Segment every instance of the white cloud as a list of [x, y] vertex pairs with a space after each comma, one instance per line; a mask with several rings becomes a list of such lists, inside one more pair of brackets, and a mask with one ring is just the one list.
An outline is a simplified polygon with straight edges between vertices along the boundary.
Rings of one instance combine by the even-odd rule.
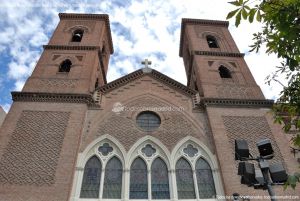
[[7, 114], [11, 106], [10, 104], [6, 103], [7, 104], [0, 105]]

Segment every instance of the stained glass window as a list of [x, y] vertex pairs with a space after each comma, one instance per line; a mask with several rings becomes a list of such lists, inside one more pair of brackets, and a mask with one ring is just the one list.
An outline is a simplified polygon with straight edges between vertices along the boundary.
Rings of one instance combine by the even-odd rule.
[[145, 112], [141, 112], [137, 117], [137, 119], [136, 121], [138, 126], [144, 130], [147, 131], [153, 131], [155, 130], [160, 126], [161, 122], [160, 117], [156, 114], [154, 112], [146, 111]]
[[214, 182], [213, 178], [212, 171], [209, 164], [202, 158], [199, 158], [196, 163], [196, 173], [198, 188], [199, 193], [199, 197], [204, 199], [204, 198], [208, 199], [209, 198], [214, 198], [216, 195]]
[[121, 197], [122, 181], [122, 164], [120, 160], [116, 157], [114, 157], [110, 159], [106, 166], [105, 171], [104, 183], [103, 192], [103, 198], [118, 199], [122, 198]]
[[143, 148], [142, 149], [142, 153], [144, 153], [147, 157], [151, 157], [156, 151], [156, 149], [151, 146], [153, 145], [148, 144]]
[[177, 161], [176, 166], [176, 179], [177, 185], [178, 199], [196, 199], [195, 191], [194, 186], [193, 176], [193, 172], [191, 167], [187, 160], [183, 158], [181, 158]]
[[99, 196], [100, 179], [101, 175], [101, 163], [99, 159], [95, 156], [94, 156], [90, 158], [86, 164], [84, 169], [84, 173], [82, 183], [80, 197], [83, 198], [98, 198]]
[[135, 159], [131, 166], [130, 173], [130, 199], [148, 199], [148, 189], [147, 168], [146, 163], [140, 158], [136, 158], [138, 159]]
[[184, 147], [183, 152], [187, 154], [189, 157], [193, 157], [198, 153], [198, 149], [193, 147], [194, 146], [190, 144], [185, 148]]
[[161, 158], [158, 158], [153, 161], [151, 168], [151, 181], [152, 195], [152, 199], [170, 199], [169, 184], [168, 171], [167, 167], [165, 163]]
[[114, 150], [113, 149], [108, 143], [105, 143], [97, 149], [99, 150], [97, 151], [102, 152], [100, 153], [104, 156], [108, 156], [107, 155]]

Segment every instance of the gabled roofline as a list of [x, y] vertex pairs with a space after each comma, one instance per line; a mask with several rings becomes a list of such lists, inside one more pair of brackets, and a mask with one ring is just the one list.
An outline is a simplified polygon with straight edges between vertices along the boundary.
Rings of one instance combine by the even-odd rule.
[[110, 54], [113, 54], [114, 52], [113, 44], [112, 39], [110, 26], [109, 15], [105, 14], [87, 14], [69, 13], [58, 13], [60, 20], [67, 19], [74, 19], [79, 20], [77, 19], [88, 20], [96, 20], [105, 21], [105, 25], [107, 29], [107, 34], [110, 46]]
[[211, 20], [201, 19], [183, 18], [182, 19], [181, 26], [180, 43], [179, 56], [182, 57], [182, 52], [185, 28], [187, 24], [197, 24], [204, 25], [215, 26], [219, 26], [228, 27], [229, 26], [229, 22], [227, 21]]
[[115, 80], [103, 86], [96, 89], [96, 91], [98, 91], [103, 94], [107, 93], [117, 88], [135, 80], [145, 75], [148, 75], [155, 79], [164, 83], [172, 88], [176, 89], [187, 95], [192, 96], [196, 94], [197, 93], [195, 90], [191, 89], [186, 86], [167, 76], [151, 68], [151, 72], [144, 72], [142, 68], [133, 72]]

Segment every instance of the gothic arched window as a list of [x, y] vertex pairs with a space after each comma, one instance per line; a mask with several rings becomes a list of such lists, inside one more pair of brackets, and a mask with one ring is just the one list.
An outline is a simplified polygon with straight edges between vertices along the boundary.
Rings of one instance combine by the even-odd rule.
[[151, 183], [152, 195], [152, 199], [170, 199], [169, 183], [168, 170], [166, 165], [164, 161], [160, 158], [156, 158], [152, 164], [151, 169]]
[[71, 43], [72, 42], [81, 42], [83, 35], [84, 31], [80, 29], [76, 30], [73, 32]]
[[130, 196], [129, 194], [130, 199], [148, 199], [148, 185], [147, 172], [147, 168], [146, 164], [142, 158], [138, 157], [133, 162], [130, 169]]
[[114, 155], [114, 157], [110, 159], [105, 168], [105, 173], [103, 190], [103, 194], [102, 198], [117, 199], [121, 199], [122, 185], [122, 174], [123, 170], [121, 161], [116, 157]]
[[177, 161], [176, 166], [176, 179], [177, 185], [178, 199], [196, 199], [195, 190], [194, 184], [192, 167], [191, 166], [187, 160], [183, 158], [181, 158]]
[[209, 35], [207, 36], [206, 37], [206, 38], [209, 48], [219, 48], [216, 38], [213, 36]]
[[99, 198], [100, 179], [101, 177], [101, 168], [102, 168], [100, 160], [95, 156], [94, 156], [89, 159], [84, 168], [84, 173], [81, 188], [80, 198]]
[[218, 70], [219, 70], [220, 77], [223, 78], [232, 78], [230, 71], [225, 67], [222, 65], [221, 65]]
[[59, 68], [59, 72], [69, 72], [71, 68], [72, 64], [72, 62], [68, 59], [64, 60], [60, 65]]
[[196, 173], [198, 188], [199, 196], [201, 199], [205, 199], [214, 198], [216, 195], [215, 187], [213, 178], [212, 171], [209, 164], [203, 158], [199, 158], [196, 163]]

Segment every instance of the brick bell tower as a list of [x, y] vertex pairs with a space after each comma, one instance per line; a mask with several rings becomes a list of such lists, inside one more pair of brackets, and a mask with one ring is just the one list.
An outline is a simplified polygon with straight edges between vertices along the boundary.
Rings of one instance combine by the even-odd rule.
[[205, 20], [195, 19], [183, 19], [180, 42], [180, 50], [179, 54], [183, 59], [188, 82], [188, 86], [199, 91], [201, 97], [210, 98], [235, 99], [265, 99], [259, 87], [256, 83], [248, 67], [244, 60], [244, 54], [240, 53], [228, 29], [228, 22], [224, 21]]
[[[284, 164], [286, 170], [292, 172], [297, 171], [297, 162], [286, 148], [288, 143], [282, 130], [280, 125], [274, 124], [272, 115], [269, 111], [273, 104], [273, 100], [266, 100], [260, 88], [256, 83], [244, 59], [244, 54], [240, 53], [228, 29], [229, 22], [222, 21], [195, 19], [183, 19], [181, 27], [180, 49], [179, 54], [183, 59], [187, 77], [187, 85], [191, 88], [199, 92], [200, 100], [198, 105], [207, 116], [209, 125], [212, 132], [211, 137], [216, 151], [225, 192], [225, 195], [231, 195], [236, 192], [244, 196], [251, 195], [268, 196], [268, 192], [261, 190], [257, 190], [241, 184], [241, 179], [238, 174], [238, 163], [234, 158], [234, 139], [241, 139], [247, 140], [251, 152], [254, 157], [259, 156], [258, 150], [256, 144], [260, 140], [268, 138], [271, 142], [274, 152], [274, 158], [268, 162], [271, 164], [278, 163]], [[287, 193], [281, 186], [275, 186], [274, 189], [277, 195], [292, 195], [297, 193], [291, 191]]]
[[109, 15], [93, 14], [71, 14], [59, 13], [60, 21], [49, 42], [49, 44], [44, 46], [44, 51], [37, 64], [32, 74], [24, 86], [23, 92], [43, 92], [88, 94], [94, 91], [96, 87], [106, 84], [106, 77], [110, 55], [113, 53], [113, 48], [108, 16]]
[[93, 97], [93, 93], [96, 87], [106, 84], [106, 77], [110, 55], [113, 53], [113, 48], [108, 15], [100, 14], [71, 14], [59, 13], [60, 21], [48, 45], [44, 45], [44, 50], [32, 74], [21, 92], [12, 92], [13, 103], [0, 130], [0, 200], [13, 201], [22, 200], [41, 201], [68, 200], [71, 189], [75, 167], [83, 126], [88, 109], [96, 107]]

